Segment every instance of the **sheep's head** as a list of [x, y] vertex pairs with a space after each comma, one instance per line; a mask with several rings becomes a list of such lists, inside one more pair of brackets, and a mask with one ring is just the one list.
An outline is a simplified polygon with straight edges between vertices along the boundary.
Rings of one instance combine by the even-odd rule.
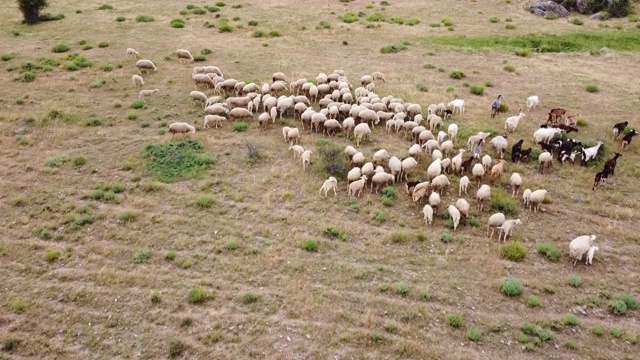
[[521, 220], [520, 219], [516, 219], [514, 222], [514, 224], [522, 224]]

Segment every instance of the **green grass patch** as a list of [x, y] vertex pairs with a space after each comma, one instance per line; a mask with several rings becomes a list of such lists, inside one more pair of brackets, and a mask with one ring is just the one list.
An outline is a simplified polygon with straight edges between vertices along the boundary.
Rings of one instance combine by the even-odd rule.
[[406, 50], [408, 47], [403, 43], [398, 43], [400, 44], [395, 44], [384, 46], [380, 49], [380, 52], [385, 54], [392, 53], [397, 53], [401, 51]]
[[522, 294], [523, 290], [523, 286], [521, 282], [517, 279], [513, 278], [505, 278], [501, 284], [500, 291], [504, 294], [511, 297], [518, 296]]
[[4, 61], [8, 61], [16, 57], [16, 54], [14, 53], [4, 53], [6, 54], [2, 54], [1, 59]]
[[500, 247], [499, 252], [501, 256], [508, 259], [512, 261], [519, 261], [525, 258], [528, 251], [527, 247], [518, 241], [512, 241]]
[[142, 158], [147, 162], [146, 167], [147, 171], [154, 177], [161, 182], [170, 183], [182, 179], [196, 177], [200, 177], [209, 166], [215, 163], [212, 157], [203, 153], [204, 147], [199, 141], [191, 140], [183, 140], [185, 141], [154, 144], [147, 145], [142, 152]]
[[126, 18], [122, 16], [118, 16], [117, 18], [116, 16], [116, 21], [119, 22], [123, 22], [127, 19]]
[[204, 288], [200, 287], [193, 287], [189, 289], [188, 296], [188, 302], [194, 304], [200, 304], [206, 302], [209, 298], [209, 296]]
[[253, 31], [251, 35], [252, 37], [259, 38], [266, 37], [267, 35], [267, 34], [264, 30], [258, 29], [257, 29]]
[[144, 248], [146, 249], [138, 249], [134, 254], [134, 262], [138, 264], [147, 263], [150, 258], [150, 253], [149, 249]]
[[66, 43], [61, 43], [54, 45], [52, 48], [52, 52], [57, 53], [61, 53], [66, 52], [70, 50], [70, 46]]
[[528, 297], [527, 301], [527, 305], [530, 307], [539, 307], [541, 304], [539, 298], [536, 296], [532, 295]]
[[466, 77], [466, 76], [462, 71], [458, 70], [454, 70], [449, 73], [449, 77], [453, 79], [462, 79]]
[[597, 93], [599, 92], [599, 88], [595, 85], [591, 84], [587, 85], [586, 84], [585, 89], [586, 91], [592, 93]]
[[48, 262], [53, 262], [59, 259], [61, 255], [61, 253], [57, 250], [54, 248], [50, 248], [45, 251], [44, 259]]
[[330, 176], [336, 177], [338, 179], [345, 179], [348, 171], [347, 164], [343, 153], [344, 147], [332, 141], [328, 140], [326, 141], [318, 141], [316, 144], [316, 149], [314, 154], [315, 160], [312, 165], [314, 171], [323, 178], [327, 178]]
[[348, 11], [342, 15], [338, 16], [338, 18], [342, 21], [346, 23], [351, 23], [355, 22], [359, 20], [359, 18], [356, 13], [351, 11]]
[[445, 319], [447, 324], [448, 325], [454, 328], [458, 328], [464, 325], [464, 318], [462, 315], [453, 313], [454, 314], [451, 314], [447, 315]]
[[200, 195], [194, 200], [194, 204], [202, 208], [209, 208], [215, 204], [215, 200], [213, 196], [206, 194], [202, 194], [204, 195]]
[[138, 15], [135, 20], [137, 22], [141, 22], [146, 23], [155, 21], [155, 19], [153, 16], [149, 15]]
[[377, 12], [375, 12], [367, 17], [366, 20], [370, 22], [379, 22], [384, 21], [384, 17], [381, 13]]
[[473, 341], [475, 342], [480, 340], [482, 336], [482, 333], [478, 328], [472, 327], [468, 330], [467, 334], [467, 338], [471, 341]]
[[176, 28], [184, 28], [185, 24], [185, 22], [183, 19], [179, 18], [174, 18], [176, 19], [172, 19], [170, 22], [171, 27]]
[[546, 257], [547, 259], [551, 261], [556, 262], [558, 261], [561, 255], [559, 250], [556, 246], [549, 244], [539, 244], [537, 247], [537, 252], [542, 255]]
[[480, 96], [484, 94], [484, 86], [480, 85], [471, 85], [470, 87], [470, 91], [472, 94]]
[[302, 248], [307, 251], [312, 252], [318, 251], [317, 250], [318, 245], [317, 240], [313, 239], [309, 238], [311, 239], [305, 239], [302, 244]]

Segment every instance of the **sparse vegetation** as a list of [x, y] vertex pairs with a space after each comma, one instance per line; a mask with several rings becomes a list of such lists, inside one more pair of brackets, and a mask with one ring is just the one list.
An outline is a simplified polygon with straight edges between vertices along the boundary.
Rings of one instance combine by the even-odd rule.
[[528, 297], [527, 301], [527, 305], [530, 307], [539, 307], [541, 304], [539, 298], [536, 296], [532, 295]]
[[458, 328], [464, 325], [464, 318], [462, 315], [453, 313], [446, 316], [446, 324], [454, 328]]
[[147, 15], [138, 15], [135, 20], [137, 22], [139, 22], [146, 23], [155, 21], [155, 19], [153, 16]]
[[521, 282], [517, 279], [513, 278], [505, 278], [502, 282], [500, 290], [504, 294], [511, 297], [517, 296], [521, 295], [523, 290], [523, 286]]
[[546, 257], [547, 259], [551, 261], [556, 262], [559, 260], [560, 256], [560, 252], [558, 248], [553, 245], [549, 244], [546, 244], [542, 243], [544, 244], [539, 244], [537, 247], [537, 252], [542, 255]]
[[316, 239], [305, 239], [302, 244], [302, 248], [307, 251], [312, 252], [316, 251], [318, 247], [318, 244]]
[[154, 144], [147, 145], [142, 152], [142, 157], [147, 163], [147, 171], [153, 176], [160, 181], [170, 183], [180, 179], [200, 176], [210, 165], [214, 164], [213, 158], [208, 155], [202, 154], [204, 147], [200, 142], [191, 140], [183, 140], [185, 141]]
[[599, 88], [595, 85], [589, 84], [590, 85], [586, 85], [585, 88], [586, 91], [592, 93], [597, 93], [599, 92]]
[[569, 275], [568, 283], [569, 285], [575, 288], [579, 287], [581, 284], [581, 279], [579, 276], [571, 275], [570, 277]]
[[466, 77], [466, 76], [462, 71], [458, 70], [454, 70], [449, 73], [449, 77], [453, 79], [462, 79]]

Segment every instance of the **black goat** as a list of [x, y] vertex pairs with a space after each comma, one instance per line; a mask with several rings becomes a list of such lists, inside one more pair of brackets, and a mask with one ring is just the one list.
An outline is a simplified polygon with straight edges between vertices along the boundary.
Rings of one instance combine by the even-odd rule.
[[628, 125], [628, 121], [623, 121], [625, 122], [620, 122], [615, 124], [613, 127], [613, 138], [614, 140], [618, 138], [624, 131], [624, 130]]
[[416, 181], [409, 181], [405, 183], [406, 190], [408, 195], [411, 195], [411, 191], [415, 186], [424, 181], [418, 180]]
[[622, 147], [623, 149], [627, 149], [633, 137], [637, 135], [639, 133], [634, 129], [627, 134], [623, 137], [622, 143]]
[[520, 139], [519, 141], [512, 146], [511, 152], [512, 158], [512, 162], [516, 162], [517, 158], [518, 159], [524, 139]]
[[617, 164], [617, 160], [622, 154], [616, 152], [613, 158], [607, 160], [604, 166], [604, 171], [609, 173], [613, 176], [615, 172], [615, 168]]
[[606, 167], [604, 171], [598, 172], [595, 176], [594, 180], [594, 184], [592, 190], [595, 191], [598, 186], [604, 184], [609, 175], [612, 175], [607, 171]]
[[519, 152], [519, 157], [518, 161], [521, 162], [524, 160], [529, 158], [532, 150], [532, 148], [527, 148], [529, 149], [524, 149]]

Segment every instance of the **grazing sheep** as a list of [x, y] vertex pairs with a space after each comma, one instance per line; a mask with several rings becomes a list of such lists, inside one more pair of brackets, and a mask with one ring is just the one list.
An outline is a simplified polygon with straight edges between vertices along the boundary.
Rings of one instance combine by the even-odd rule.
[[144, 80], [140, 75], [134, 74], [131, 78], [132, 81], [135, 86], [139, 86], [144, 85]]
[[327, 194], [332, 188], [334, 193], [334, 197], [338, 194], [336, 193], [337, 183], [337, 179], [332, 176], [324, 182], [320, 189], [319, 193], [322, 194], [323, 189], [324, 191], [324, 198], [328, 197], [327, 196]]
[[374, 82], [377, 81], [382, 81], [382, 83], [386, 83], [386, 80], [384, 74], [380, 72], [376, 71], [371, 74], [372, 79]]
[[470, 181], [468, 177], [469, 176], [465, 176], [459, 179], [459, 197], [463, 191], [466, 195], [467, 193], [467, 189]]
[[535, 143], [542, 143], [547, 144], [552, 140], [555, 135], [563, 131], [562, 129], [556, 128], [539, 128], [539, 129], [535, 131], [533, 136]]
[[545, 168], [549, 169], [552, 165], [552, 162], [553, 158], [550, 152], [546, 151], [545, 151], [540, 154], [538, 159], [539, 165], [539, 170], [541, 174], [543, 174]]
[[447, 106], [452, 108], [454, 115], [456, 112], [456, 111], [461, 115], [463, 115], [465, 110], [464, 104], [464, 100], [460, 99], [456, 99], [450, 102], [449, 102]]
[[453, 150], [453, 142], [450, 140], [446, 140], [440, 145], [440, 149], [444, 154], [448, 156]]
[[413, 191], [415, 188], [416, 187], [421, 184], [422, 187], [427, 187], [425, 186], [430, 185], [429, 182], [423, 182], [422, 180], [418, 180], [416, 181], [409, 181], [405, 183], [405, 188], [407, 195], [411, 195]]
[[435, 149], [439, 148], [439, 144], [437, 140], [432, 139], [427, 141], [426, 141], [424, 145], [423, 146], [428, 154], [431, 155], [434, 149]]
[[187, 60], [187, 62], [192, 62], [194, 59], [191, 53], [187, 50], [183, 49], [180, 49], [176, 51], [176, 54], [180, 63], [182, 63], [182, 60]]
[[285, 142], [288, 142], [288, 136], [287, 138], [288, 133], [291, 128], [290, 128], [286, 126], [282, 128], [282, 132], [284, 139]]
[[510, 178], [510, 184], [513, 189], [512, 196], [513, 199], [518, 193], [519, 189], [522, 184], [523, 181], [521, 175], [518, 173], [513, 173]]
[[622, 149], [627, 149], [631, 142], [633, 137], [637, 135], [639, 133], [634, 129], [629, 132], [623, 137], [621, 145], [622, 145]]
[[271, 117], [269, 113], [265, 112], [262, 112], [258, 117], [258, 123], [261, 129], [261, 133], [264, 127], [265, 128], [268, 124], [269, 120], [271, 120]]
[[494, 180], [500, 180], [500, 177], [504, 169], [505, 160], [501, 160], [497, 163], [499, 164], [494, 165], [491, 170], [491, 178]]
[[460, 212], [463, 215], [467, 218], [469, 217], [469, 213], [470, 207], [469, 203], [463, 198], [460, 198], [456, 200], [455, 206]]
[[[505, 221], [505, 215], [502, 213], [495, 213], [489, 217], [488, 224], [488, 229], [490, 232], [490, 240], [496, 228], [502, 226]], [[500, 230], [499, 233], [500, 235]]]
[[294, 141], [297, 145], [300, 137], [300, 133], [298, 129], [296, 128], [290, 128], [287, 133], [287, 134], [286, 138], [290, 145], [294, 145], [293, 144]]
[[423, 209], [423, 218], [425, 225], [431, 225], [433, 218], [433, 211], [432, 207], [428, 204], [426, 204]]
[[274, 83], [278, 81], [286, 82], [286, 76], [284, 73], [280, 72], [277, 72], [272, 75], [272, 82]]
[[199, 101], [204, 105], [206, 104], [207, 98], [206, 94], [203, 93], [199, 91], [191, 91], [190, 93], [190, 97], [192, 100], [192, 104], [195, 104], [195, 101]]
[[228, 112], [228, 119], [230, 120], [234, 120], [248, 118], [253, 118], [253, 113], [245, 108], [234, 108]]
[[499, 234], [499, 238], [498, 240], [499, 242], [501, 237], [504, 233], [504, 237], [503, 239], [506, 243], [507, 236], [511, 236], [511, 233], [515, 225], [522, 224], [521, 220], [520, 219], [517, 219], [513, 220], [505, 220], [501, 226], [500, 226], [496, 228], [500, 231]]
[[438, 191], [440, 194], [444, 194], [446, 187], [450, 185], [450, 181], [448, 179], [446, 175], [442, 174], [437, 176], [432, 180], [431, 184], [434, 190], [434, 191]]
[[441, 174], [442, 170], [441, 163], [441, 159], [437, 159], [431, 163], [427, 169], [427, 176], [428, 180], [431, 180], [437, 176]]
[[457, 135], [458, 131], [458, 127], [457, 125], [452, 123], [452, 124], [449, 125], [448, 130], [447, 132], [451, 141], [454, 141]]
[[187, 123], [181, 122], [175, 122], [169, 125], [169, 131], [172, 135], [172, 137], [177, 133], [183, 134], [190, 133], [195, 134], [196, 130], [197, 129], [193, 126]]
[[394, 181], [401, 181], [400, 177], [402, 172], [402, 163], [400, 159], [394, 156], [393, 156], [389, 159], [388, 164], [388, 166], [391, 173], [397, 179]]
[[222, 121], [227, 121], [226, 117], [221, 116], [217, 115], [205, 115], [203, 121], [203, 125], [202, 129], [208, 128], [208, 124], [209, 122], [213, 122], [215, 124], [215, 128], [218, 128], [218, 126], [222, 127]]
[[374, 153], [373, 158], [372, 156], [372, 161], [374, 165], [383, 165], [383, 166], [387, 164], [390, 158], [389, 154], [388, 153], [385, 149], [380, 149]]
[[506, 135], [504, 136], [498, 136], [494, 137], [491, 141], [492, 146], [494, 147], [500, 156], [502, 160], [504, 156], [504, 150], [508, 147], [508, 143], [506, 139]]
[[528, 202], [531, 208], [530, 211], [534, 209], [536, 213], [540, 206], [540, 205], [544, 200], [546, 196], [547, 192], [547, 190], [535, 190], [529, 195]]
[[146, 98], [151, 96], [159, 91], [158, 89], [155, 89], [151, 90], [141, 90], [139, 94], [139, 99]]
[[442, 143], [444, 140], [446, 136], [447, 138], [448, 134], [443, 131], [441, 131], [438, 133], [437, 140], [440, 143]]
[[445, 173], [451, 173], [451, 168], [450, 170], [451, 163], [451, 159], [447, 158], [443, 158], [445, 159], [441, 159], [441, 161], [442, 171]]
[[154, 63], [150, 60], [138, 60], [136, 63], [136, 67], [137, 67], [140, 74], [143, 72], [140, 72], [144, 69], [147, 74], [150, 69], [157, 72], [157, 68]]
[[428, 192], [430, 190], [430, 186], [427, 182], [427, 186], [425, 187], [414, 189], [412, 193], [412, 198], [413, 202], [421, 202], [421, 201]]
[[571, 241], [569, 247], [570, 252], [570, 256], [574, 261], [572, 266], [575, 266], [577, 262], [581, 260], [583, 255], [589, 251], [589, 250], [593, 245], [594, 240], [595, 242], [596, 236], [594, 235], [584, 235], [576, 238]]
[[205, 66], [204, 69], [203, 73], [212, 73], [216, 74], [221, 77], [224, 77], [223, 73], [222, 73], [218, 67], [214, 66]]
[[528, 109], [528, 111], [535, 110], [536, 106], [538, 105], [540, 101], [539, 97], [534, 95], [527, 98], [526, 105]]
[[441, 198], [439, 194], [436, 192], [432, 192], [429, 196], [428, 202], [429, 200], [429, 205], [434, 209], [434, 213], [436, 213], [439, 206], [441, 202]]
[[523, 192], [523, 197], [522, 195], [523, 201], [523, 205], [526, 207], [530, 206], [529, 205], [529, 198], [532, 192], [531, 190], [527, 188]]
[[482, 180], [482, 178], [485, 174], [485, 170], [481, 163], [476, 163], [472, 169], [472, 173], [473, 177], [477, 182], [477, 183], [479, 187]]
[[377, 194], [380, 187], [380, 186], [389, 184], [390, 182], [393, 183], [394, 179], [394, 175], [384, 172], [378, 172], [373, 175], [371, 182], [372, 180], [371, 187], [372, 194], [375, 187], [375, 193]]
[[459, 211], [454, 205], [450, 205], [448, 208], [449, 215], [450, 215], [453, 222], [453, 228], [454, 232], [456, 230], [460, 220], [461, 215]]
[[353, 156], [354, 155], [358, 152], [355, 148], [349, 145], [348, 144], [345, 148], [344, 153], [347, 159], [347, 160], [351, 160]]
[[459, 149], [459, 154], [453, 157], [451, 162], [452, 172], [457, 173], [461, 168], [463, 153], [466, 151], [463, 149]]
[[429, 115], [428, 119], [430, 131], [434, 131], [436, 127], [443, 127], [442, 118], [436, 115]]
[[485, 170], [488, 170], [489, 166], [491, 166], [492, 160], [490, 156], [488, 155], [486, 155], [482, 157], [482, 162], [481, 160], [482, 165]]
[[365, 185], [367, 180], [367, 176], [366, 175], [362, 175], [360, 179], [349, 184], [348, 191], [348, 196], [351, 197], [351, 196], [358, 197], [360, 196]]
[[361, 178], [362, 174], [361, 169], [358, 167], [354, 167], [348, 172], [347, 176], [347, 180], [348, 184]]
[[582, 163], [581, 161], [582, 166], [586, 166], [588, 161], [594, 159], [597, 154], [600, 147], [603, 143], [602, 141], [598, 141], [597, 144], [591, 147], [582, 149]]
[[[311, 159], [312, 151], [308, 150], [305, 150], [301, 156], [301, 158], [303, 166], [303, 173], [306, 169], [308, 165], [309, 167], [311, 163]], [[290, 131], [293, 130], [292, 128]]]
[[421, 146], [418, 144], [414, 144], [409, 148], [408, 152], [409, 156], [416, 157], [417, 157], [422, 154]]
[[586, 265], [592, 265], [592, 262], [595, 251], [597, 251], [599, 250], [597, 246], [591, 246], [588, 251], [586, 262]]
[[226, 107], [226, 103], [225, 105], [217, 104], [213, 104], [215, 105], [207, 106], [204, 110], [205, 114], [210, 115], [218, 115], [225, 116], [228, 114], [228, 110]]
[[371, 130], [368, 125], [367, 123], [361, 123], [357, 125], [356, 125], [354, 129], [354, 134], [356, 138], [356, 147], [359, 147], [359, 143], [369, 136], [371, 134]]
[[620, 122], [615, 124], [613, 127], [613, 136], [612, 140], [614, 140], [618, 138], [619, 136], [623, 134], [624, 130], [628, 125], [628, 121], [623, 121], [625, 122]]
[[522, 111], [522, 109], [519, 109], [519, 115], [515, 116], [508, 117], [505, 121], [505, 131], [510, 132], [514, 132], [519, 122], [526, 116]]
[[[365, 158], [363, 153], [361, 152], [357, 152], [357, 153], [353, 155], [350, 161], [350, 165], [355, 166], [361, 166], [364, 162]], [[370, 176], [368, 177], [372, 176], [374, 167], [372, 163], [370, 162], [369, 162], [362, 167], [363, 174]]]
[[139, 52], [132, 48], [127, 48], [126, 51], [126, 55], [127, 57], [131, 56], [136, 59], [139, 57]]
[[293, 151], [294, 156], [294, 160], [298, 157], [302, 158], [301, 157], [305, 150], [302, 146], [298, 145], [293, 145], [289, 147], [289, 151]]
[[477, 145], [480, 140], [484, 140], [485, 139], [492, 134], [484, 132], [479, 132], [475, 135], [473, 135], [469, 137], [467, 142], [468, 148], [469, 151], [473, 150], [473, 147]]
[[432, 153], [432, 160], [434, 160], [438, 159], [442, 160], [443, 156], [442, 152], [440, 150], [436, 149], [434, 149], [434, 151]]
[[484, 201], [490, 199], [491, 193], [491, 189], [489, 185], [483, 184], [478, 190], [476, 196], [477, 202], [478, 200], [479, 211], [482, 212], [484, 204]]
[[403, 160], [402, 160], [401, 164], [402, 172], [401, 170], [400, 180], [404, 175], [405, 181], [408, 181], [408, 177], [418, 164], [416, 160], [412, 157], [409, 157]]
[[194, 81], [194, 85], [197, 90], [199, 84], [204, 84], [208, 87], [206, 88], [215, 87], [216, 85], [213, 80], [208, 75], [204, 74], [196, 74], [192, 76], [192, 80]]
[[[215, 104], [220, 103], [221, 99], [221, 97], [219, 96], [214, 96], [207, 98], [207, 99], [205, 103], [205, 108]], [[257, 106], [256, 109], [257, 111]]]

